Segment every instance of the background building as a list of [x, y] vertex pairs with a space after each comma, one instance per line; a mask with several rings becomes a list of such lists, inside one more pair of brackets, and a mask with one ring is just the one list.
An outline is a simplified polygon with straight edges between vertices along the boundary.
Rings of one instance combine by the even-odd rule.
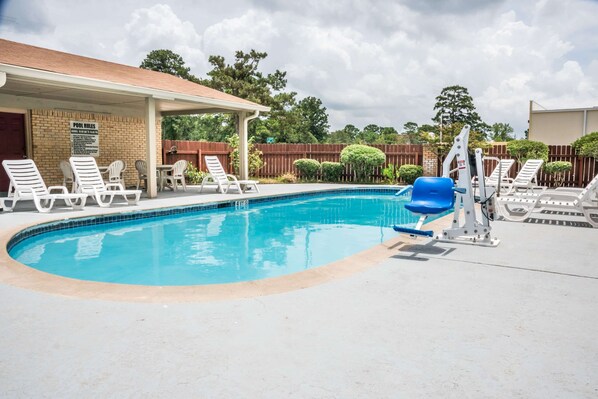
[[548, 145], [559, 145], [570, 144], [577, 139], [587, 134], [598, 131], [598, 107], [587, 108], [561, 109], [548, 110], [543, 108], [533, 101], [530, 101], [529, 124], [529, 134], [528, 139], [536, 141], [540, 141]]

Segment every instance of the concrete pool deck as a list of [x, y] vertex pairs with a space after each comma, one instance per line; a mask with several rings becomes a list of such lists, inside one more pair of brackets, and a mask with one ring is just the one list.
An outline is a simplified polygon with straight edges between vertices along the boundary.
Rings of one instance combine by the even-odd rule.
[[[589, 398], [598, 396], [598, 229], [500, 221], [493, 223], [493, 233], [502, 240], [497, 249], [403, 239], [385, 257], [366, 270], [300, 290], [250, 298], [188, 303], [136, 303], [66, 297], [0, 284], [0, 397], [76, 397], [345, 398], [394, 398], [398, 397], [473, 398]], [[48, 215], [20, 211], [0, 215], [0, 229], [65, 217], [83, 216], [82, 212], [58, 211]], [[138, 209], [241, 197], [237, 195], [196, 194], [192, 191], [182, 195], [165, 194], [159, 199], [142, 201]], [[261, 185], [264, 194], [327, 188], [335, 185]], [[84, 214], [104, 213], [97, 206], [88, 206]], [[119, 206], [116, 211], [131, 210]]]

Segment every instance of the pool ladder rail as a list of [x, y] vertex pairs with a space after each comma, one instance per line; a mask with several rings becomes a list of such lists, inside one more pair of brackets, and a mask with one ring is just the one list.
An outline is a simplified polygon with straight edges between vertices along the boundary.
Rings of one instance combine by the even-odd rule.
[[234, 201], [234, 206], [235, 210], [239, 210], [246, 209], [249, 207], [249, 200], [236, 200], [238, 201]]

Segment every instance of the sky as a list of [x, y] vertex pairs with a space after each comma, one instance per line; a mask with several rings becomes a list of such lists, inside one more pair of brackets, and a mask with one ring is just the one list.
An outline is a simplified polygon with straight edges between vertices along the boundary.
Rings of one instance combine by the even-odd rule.
[[0, 0], [0, 38], [138, 67], [149, 52], [156, 49], [169, 49], [182, 56], [194, 75], [204, 78], [210, 69], [209, 55], [223, 55], [228, 62], [233, 62], [235, 50], [268, 52], [268, 57], [259, 65], [265, 74], [279, 69], [287, 72], [287, 90], [297, 91], [299, 100], [310, 95], [319, 98], [327, 109], [332, 130], [340, 129], [349, 123], [361, 128], [368, 124], [393, 127], [400, 131], [406, 122], [432, 123], [435, 100], [445, 86], [460, 85], [467, 88], [483, 121], [487, 123], [509, 123], [520, 138], [527, 127], [530, 99], [546, 109], [589, 107], [598, 106], [598, 0], [385, 0], [311, 0], [295, 1], [273, 0], [171, 0], [158, 2], [133, 0], [81, 1], [76, 0]]

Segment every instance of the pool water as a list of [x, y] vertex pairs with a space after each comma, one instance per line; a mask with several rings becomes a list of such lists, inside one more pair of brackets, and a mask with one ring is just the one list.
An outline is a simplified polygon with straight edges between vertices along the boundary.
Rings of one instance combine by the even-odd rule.
[[393, 224], [413, 226], [418, 218], [404, 209], [404, 201], [391, 194], [337, 193], [255, 203], [244, 201], [241, 208], [230, 207], [199, 212], [104, 224], [52, 231], [28, 238], [16, 244], [10, 251], [10, 255], [19, 262], [46, 272], [77, 279], [115, 283], [163, 286], [198, 285], [249, 281], [289, 274], [330, 263], [374, 246], [397, 235], [392, 229]]

